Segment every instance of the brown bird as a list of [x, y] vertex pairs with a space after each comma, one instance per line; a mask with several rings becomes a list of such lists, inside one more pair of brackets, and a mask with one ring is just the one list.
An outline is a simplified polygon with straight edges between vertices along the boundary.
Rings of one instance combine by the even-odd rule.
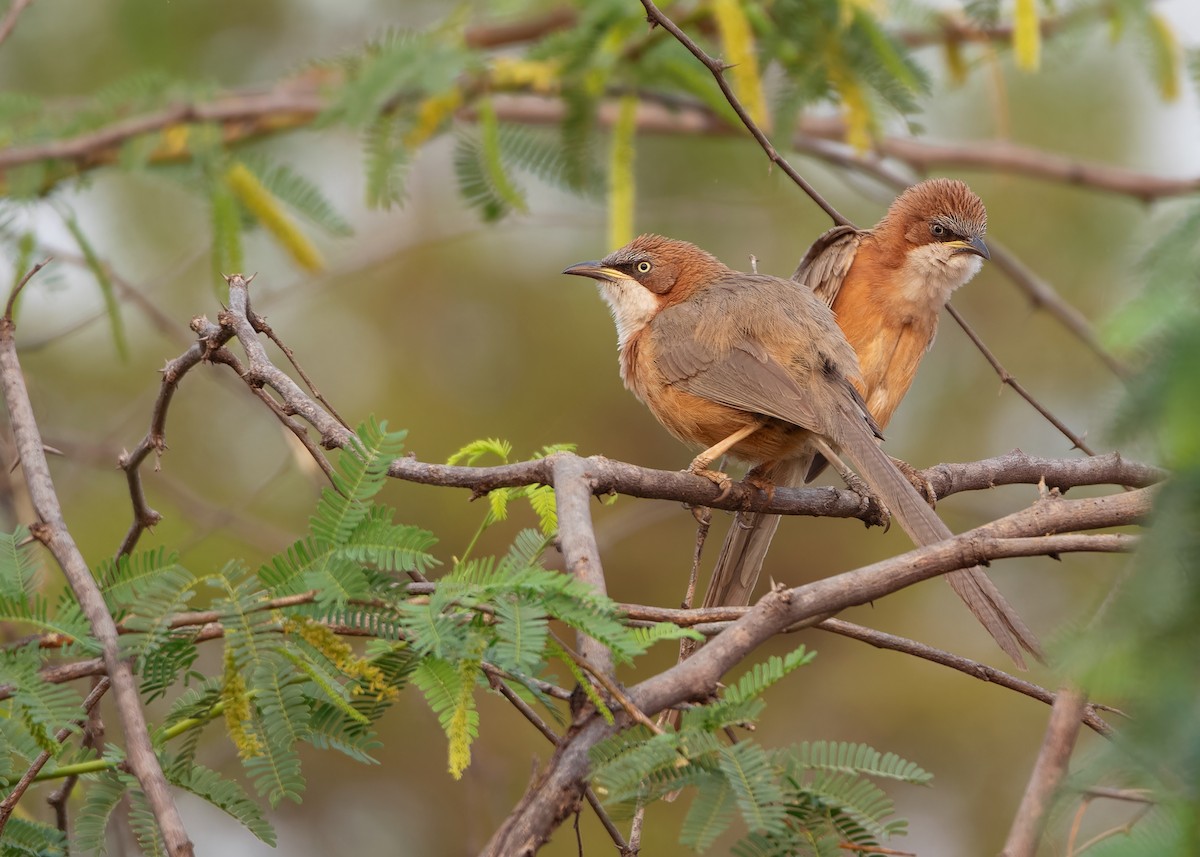
[[[644, 235], [600, 261], [575, 264], [563, 272], [597, 279], [601, 295], [611, 308], [617, 328], [622, 380], [668, 431], [685, 442], [705, 447], [688, 468], [726, 485], [729, 477], [707, 470], [710, 464], [725, 453], [763, 468], [764, 463], [809, 461], [814, 449], [836, 464], [838, 451], [845, 454], [901, 526], [921, 546], [953, 535], [877, 443], [878, 429], [854, 383], [861, 382], [857, 358], [828, 308], [813, 292], [789, 280], [734, 271], [695, 245], [654, 235]], [[1020, 663], [1022, 641], [1034, 638], [979, 568], [949, 574], [957, 592], [1007, 653]], [[844, 477], [854, 484], [855, 475], [840, 467]]]
[[[870, 231], [841, 225], [820, 236], [802, 259], [792, 279], [811, 288], [820, 299], [833, 307], [837, 322], [858, 356], [862, 376], [853, 381], [879, 427], [885, 427], [910, 386], [923, 356], [934, 343], [940, 311], [953, 291], [971, 279], [990, 255], [985, 243], [986, 208], [964, 182], [936, 178], [913, 186], [894, 201], [884, 218]], [[704, 600], [704, 606], [748, 604], [780, 516], [745, 511], [738, 514], [725, 539]], [[753, 481], [777, 485], [797, 485], [815, 477], [826, 464], [819, 452], [813, 457], [765, 462], [750, 474]], [[977, 576], [982, 595], [993, 602], [999, 615], [1016, 616], [986, 576]], [[1034, 637], [1018, 619], [1012, 626], [1016, 642], [1040, 658], [1040, 650]], [[921, 487], [932, 502], [934, 494], [905, 462], [893, 459], [914, 485]], [[960, 594], [966, 579], [950, 576], [950, 582]]]

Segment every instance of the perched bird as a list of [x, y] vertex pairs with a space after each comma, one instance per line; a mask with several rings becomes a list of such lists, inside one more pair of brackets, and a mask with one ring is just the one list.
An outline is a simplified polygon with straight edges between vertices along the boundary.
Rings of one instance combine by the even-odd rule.
[[[705, 447], [688, 468], [726, 485], [729, 477], [708, 470], [710, 464], [726, 453], [762, 468], [766, 462], [809, 462], [814, 449], [836, 464], [838, 452], [844, 453], [892, 515], [919, 546], [953, 535], [876, 442], [879, 431], [854, 383], [861, 383], [858, 360], [829, 307], [812, 292], [789, 280], [735, 271], [693, 244], [646, 234], [604, 259], [572, 265], [563, 272], [593, 278], [612, 311], [618, 335], [622, 380], [668, 431], [685, 442]], [[979, 567], [947, 575], [956, 591], [1006, 652], [1020, 662], [1020, 646], [1034, 638]], [[855, 476], [844, 468], [843, 475], [853, 483]]]
[[[809, 248], [792, 277], [833, 309], [838, 324], [856, 352], [862, 375], [853, 382], [878, 426], [885, 427], [910, 386], [922, 358], [933, 344], [940, 312], [953, 291], [971, 279], [990, 256], [984, 240], [987, 212], [981, 200], [961, 181], [937, 178], [914, 185], [895, 200], [882, 220], [870, 231], [842, 225], [825, 233]], [[703, 602], [705, 606], [748, 604], [780, 516], [754, 512], [739, 512], [725, 539]], [[826, 464], [819, 452], [813, 456], [765, 462], [749, 474], [753, 481], [788, 486], [814, 478]], [[1036, 640], [1022, 624], [1014, 629], [1016, 642], [1035, 655], [1041, 654]], [[982, 578], [983, 595], [996, 603], [1001, 614], [1012, 612], [998, 591]], [[931, 501], [937, 499], [905, 463], [894, 459], [913, 484], [923, 489]], [[957, 591], [963, 579], [951, 577]]]

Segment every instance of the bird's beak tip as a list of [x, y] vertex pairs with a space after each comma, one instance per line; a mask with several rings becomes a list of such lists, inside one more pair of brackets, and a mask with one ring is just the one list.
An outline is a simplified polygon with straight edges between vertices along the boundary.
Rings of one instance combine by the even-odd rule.
[[586, 276], [594, 276], [596, 272], [601, 266], [598, 261], [584, 261], [569, 266], [562, 271], [563, 274]]
[[967, 254], [976, 255], [985, 260], [990, 260], [990, 251], [981, 237], [972, 237], [968, 239], [954, 242], [952, 246], [955, 246], [954, 254]]
[[621, 277], [620, 273], [604, 265], [603, 261], [586, 261], [574, 264], [563, 270], [563, 274], [573, 275], [585, 277], [600, 281], [612, 281]]

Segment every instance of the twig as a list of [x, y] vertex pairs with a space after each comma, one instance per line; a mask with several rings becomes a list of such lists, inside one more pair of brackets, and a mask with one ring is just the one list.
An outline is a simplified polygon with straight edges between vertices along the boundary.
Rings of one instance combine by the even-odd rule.
[[349, 425], [319, 391], [314, 383], [296, 359], [293, 350], [282, 341], [263, 317], [249, 309], [248, 314], [249, 319], [256, 331], [265, 335], [279, 348], [300, 376], [313, 395], [338, 422], [349, 429]]
[[841, 214], [781, 156], [738, 99], [724, 75], [725, 65], [709, 55], [692, 40], [650, 0], [641, 0], [652, 26], [662, 26], [711, 72], [725, 98], [747, 129], [763, 149], [770, 161], [777, 166], [798, 186], [838, 225], [853, 225]]
[[621, 849], [621, 857], [637, 857], [640, 853], [642, 834], [646, 809], [645, 803], [639, 803], [635, 812], [631, 825], [630, 837], [627, 846]]
[[1009, 250], [998, 242], [989, 240], [991, 262], [1001, 269], [1018, 288], [1023, 291], [1035, 309], [1044, 309], [1096, 355], [1098, 359], [1119, 378], [1127, 380], [1132, 374], [1132, 369], [1105, 348], [1092, 325], [1078, 309], [1067, 301]]
[[46, 265], [51, 261], [51, 256], [34, 265], [34, 266], [27, 271], [21, 279], [11, 291], [7, 301], [3, 318], [7, 322], [12, 323], [15, 303], [20, 293], [30, 280]]
[[947, 304], [946, 309], [959, 325], [993, 368], [1003, 383], [1009, 386], [1031, 405], [1050, 423], [1072, 442], [1073, 446], [1091, 456], [1096, 454], [1081, 437], [1076, 434], [1031, 395], [1003, 366], [952, 304]]
[[1083, 795], [1093, 798], [1114, 800], [1128, 802], [1155, 805], [1157, 801], [1148, 789], [1134, 789], [1093, 786], [1082, 790]]
[[[495, 675], [489, 675], [489, 684], [507, 700], [545, 737], [554, 745], [558, 745], [560, 738], [536, 711], [517, 695], [505, 682]], [[600, 802], [590, 785], [585, 792], [585, 796], [615, 845], [624, 854], [628, 846], [624, 838]]]
[[24, 10], [32, 4], [33, 0], [13, 0], [2, 21], [0, 19], [0, 44], [2, 44], [11, 34], [15, 29], [19, 17]]
[[474, 26], [466, 28], [463, 33], [463, 41], [469, 48], [484, 49], [505, 46], [535, 40], [552, 33], [569, 28], [576, 23], [579, 14], [573, 9], [565, 7], [551, 10], [543, 14], [520, 19], [509, 22]]
[[32, 503], [40, 521], [31, 527], [31, 532], [48, 547], [63, 571], [91, 627], [92, 634], [101, 645], [107, 674], [111, 680], [125, 738], [128, 762], [146, 797], [169, 853], [174, 857], [193, 854], [192, 846], [152, 745], [136, 682], [129, 664], [121, 656], [117, 628], [95, 580], [67, 527], [49, 469], [35, 416], [17, 355], [13, 322], [7, 317], [0, 320], [0, 378], [16, 445]]
[[[1055, 702], [1055, 694], [1046, 689], [988, 665], [926, 645], [922, 643], [836, 619], [828, 619], [815, 627], [864, 642], [873, 646], [901, 652], [949, 667], [970, 676], [1017, 692], [1050, 705]], [[1088, 702], [1083, 715], [1083, 723], [1098, 734], [1108, 737], [1112, 736], [1112, 728], [1099, 714], [1097, 706]]]
[[132, 451], [119, 457], [118, 466], [125, 472], [133, 510], [133, 521], [117, 551], [117, 557], [131, 553], [143, 533], [162, 520], [161, 514], [149, 506], [146, 496], [140, 470], [141, 464], [152, 451], [159, 457], [166, 451], [165, 428], [167, 413], [178, 385], [189, 370], [203, 361], [209, 359], [233, 337], [233, 332], [212, 324], [201, 316], [192, 321], [192, 328], [199, 337], [183, 354], [167, 363], [163, 368], [159, 392], [152, 411], [149, 429]]
[[[49, 750], [43, 749], [17, 783], [0, 803], [0, 835], [21, 798], [45, 765], [54, 754]], [[101, 678], [85, 699], [82, 706], [85, 713], [89, 715], [111, 684], [108, 678]], [[70, 727], [63, 727], [55, 735], [55, 743], [62, 744], [73, 731]]]
[[598, 668], [579, 653], [575, 651], [564, 641], [551, 631], [550, 636], [575, 664], [595, 678], [602, 687], [634, 721], [648, 728], [654, 735], [662, 734], [663, 730], [640, 709], [610, 675]]
[[1087, 697], [1078, 689], [1066, 688], [1059, 691], [1051, 713], [1044, 739], [1028, 785], [1015, 816], [1001, 857], [1034, 857], [1045, 819], [1053, 796], [1066, 774], [1070, 756], [1076, 742]]

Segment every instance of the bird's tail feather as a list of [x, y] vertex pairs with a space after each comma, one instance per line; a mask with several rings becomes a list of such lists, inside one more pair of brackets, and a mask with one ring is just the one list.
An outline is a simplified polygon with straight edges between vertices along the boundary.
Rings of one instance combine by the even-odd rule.
[[[847, 420], [844, 424], [851, 426], [838, 441], [838, 445], [888, 508], [895, 519], [918, 546], [929, 545], [954, 535], [878, 445], [874, 437], [861, 418]], [[1018, 666], [1025, 667], [1022, 648], [1041, 661], [1043, 653], [1036, 637], [982, 569], [977, 566], [946, 574], [947, 581], [989, 633]]]
[[[728, 530], [703, 600], [703, 607], [732, 606], [745, 606], [749, 604], [766, 555], [781, 518], [779, 515], [757, 512], [739, 512]], [[766, 463], [755, 470], [754, 477], [777, 487], [798, 486], [811, 461], [811, 455], [802, 458]]]

